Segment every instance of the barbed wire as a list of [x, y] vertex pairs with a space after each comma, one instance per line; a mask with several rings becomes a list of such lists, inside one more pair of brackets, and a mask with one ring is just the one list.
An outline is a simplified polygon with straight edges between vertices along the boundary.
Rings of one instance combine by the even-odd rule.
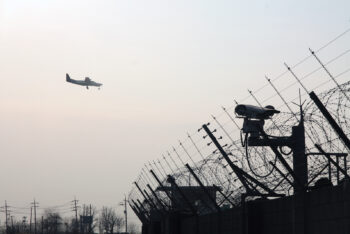
[[[271, 121], [266, 121], [265, 130], [267, 134], [277, 136], [290, 136], [292, 127], [299, 123], [300, 109], [294, 102], [301, 98], [306, 100], [303, 106], [303, 112], [305, 124], [306, 142], [306, 151], [309, 153], [316, 150], [314, 144], [319, 144], [328, 152], [349, 153], [347, 148], [333, 130], [316, 106], [308, 97], [303, 82], [308, 81], [308, 90], [319, 92], [319, 98], [344, 131], [348, 137], [350, 133], [349, 100], [344, 96], [349, 96], [350, 90], [350, 81], [341, 82], [341, 78], [350, 71], [350, 64], [336, 75], [330, 77], [325, 74], [319, 76], [311, 81], [313, 77], [325, 68], [317, 63], [305, 71], [297, 71], [301, 74], [298, 80], [288, 84], [283, 80], [284, 88], [278, 88], [275, 84], [294, 70], [315, 56], [310, 54], [299, 61], [288, 69], [271, 79], [265, 84], [237, 102], [240, 103], [251, 100], [262, 106], [268, 104], [267, 102], [277, 97], [277, 109], [285, 109]], [[148, 172], [152, 170], [161, 182], [162, 186], [169, 187], [168, 174], [174, 178], [178, 186], [199, 186], [185, 165], [190, 165], [197, 176], [206, 187], [214, 184], [222, 188], [222, 193], [218, 194], [217, 200], [224, 201], [226, 195], [234, 205], [239, 202], [242, 193], [244, 193], [244, 188], [235, 174], [227, 164], [212, 142], [200, 131], [191, 133], [187, 133], [187, 137], [164, 153], [161, 158], [145, 165], [142, 172], [135, 181], [142, 184], [145, 189], [149, 186], [155, 191], [161, 202], [170, 207], [171, 202], [168, 196], [161, 190], [158, 181]], [[275, 165], [288, 177], [291, 176], [277, 159], [275, 154], [268, 147], [249, 147], [246, 152], [239, 137], [242, 120], [235, 118], [234, 104], [222, 110], [206, 123], [213, 132], [225, 151], [230, 157], [234, 164], [263, 184], [281, 194], [289, 194], [292, 187], [287, 180], [282, 177], [280, 173], [273, 169]], [[335, 171], [328, 172], [321, 171], [329, 161], [323, 156], [313, 156], [308, 158], [309, 164], [308, 172], [310, 179], [316, 176], [332, 175], [332, 182], [336, 183]], [[129, 194], [129, 202], [140, 200], [148, 213], [152, 207], [137, 189], [132, 188]], [[323, 66], [334, 65], [342, 59], [349, 55], [350, 49], [346, 49], [326, 61]], [[316, 50], [314, 53], [325, 52], [328, 47], [350, 32], [349, 28]], [[261, 100], [257, 95], [270, 86], [276, 92]], [[333, 82], [344, 83], [333, 88], [324, 89], [325, 85]], [[287, 91], [297, 93], [300, 84], [303, 88], [298, 95], [286, 95]], [[292, 166], [292, 155], [284, 155], [286, 162]], [[256, 186], [255, 190], [262, 190]], [[149, 199], [156, 199], [152, 195]]]

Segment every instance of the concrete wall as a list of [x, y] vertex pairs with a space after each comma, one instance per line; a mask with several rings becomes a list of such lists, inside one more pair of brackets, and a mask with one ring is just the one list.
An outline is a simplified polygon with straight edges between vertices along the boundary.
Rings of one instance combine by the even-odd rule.
[[[227, 210], [217, 213], [209, 214], [197, 217], [184, 217], [178, 214], [164, 218], [162, 222], [160, 233], [165, 234], [282, 234], [350, 234], [350, 184], [346, 183], [339, 186], [319, 189], [303, 195], [293, 196], [278, 199], [253, 201], [247, 203], [245, 209], [241, 207]], [[147, 233], [153, 234], [151, 231]]]
[[330, 188], [326, 188], [321, 191], [309, 194], [308, 199], [308, 205], [307, 214], [308, 220], [307, 231], [310, 233], [326, 234], [331, 233], [350, 233], [350, 184], [348, 183], [341, 186]]

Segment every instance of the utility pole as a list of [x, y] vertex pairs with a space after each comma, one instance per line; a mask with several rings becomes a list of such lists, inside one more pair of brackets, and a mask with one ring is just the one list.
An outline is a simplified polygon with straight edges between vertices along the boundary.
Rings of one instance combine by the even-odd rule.
[[32, 208], [31, 206], [30, 217], [30, 223], [29, 230], [30, 228], [30, 233], [32, 233]]
[[37, 227], [36, 212], [36, 208], [38, 208], [38, 204], [35, 200], [34, 198], [34, 200], [31, 204], [33, 205], [34, 211], [34, 233], [37, 234]]
[[119, 203], [120, 206], [124, 206], [125, 223], [125, 233], [127, 233], [127, 203], [126, 196], [125, 194], [124, 202]]
[[126, 196], [125, 194], [124, 204], [125, 210], [124, 208], [125, 220], [125, 231], [127, 234], [127, 229], [128, 225], [127, 220], [127, 205]]
[[26, 229], [26, 223], [27, 219], [26, 221], [27, 217], [25, 216], [23, 216], [22, 219], [22, 230], [24, 234], [27, 230]]
[[73, 211], [75, 212], [75, 216], [76, 222], [75, 221], [76, 225], [76, 231], [78, 232], [79, 223], [78, 222], [78, 212], [77, 214], [78, 210], [78, 206], [77, 203], [78, 205], [78, 200], [76, 198], [76, 196], [72, 202], [73, 204]]
[[90, 203], [89, 210], [89, 216], [91, 217], [91, 221], [89, 223], [89, 233], [93, 232], [92, 231], [92, 224], [93, 220], [92, 213], [92, 206]]
[[42, 228], [41, 233], [43, 234], [44, 232], [44, 218], [42, 215], [41, 219], [42, 217], [41, 222], [41, 230]]
[[26, 230], [26, 218], [28, 217], [24, 216], [22, 218], [22, 231], [25, 232]]
[[7, 202], [5, 199], [5, 216], [6, 230], [6, 234], [8, 233], [8, 209]]
[[11, 220], [11, 228], [12, 232], [14, 230], [13, 221], [13, 217], [15, 216], [10, 216]]

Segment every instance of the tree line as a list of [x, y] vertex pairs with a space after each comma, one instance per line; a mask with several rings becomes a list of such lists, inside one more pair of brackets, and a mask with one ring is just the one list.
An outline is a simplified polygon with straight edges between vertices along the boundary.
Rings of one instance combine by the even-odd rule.
[[[74, 234], [83, 234], [100, 233], [106, 234], [125, 233], [125, 220], [123, 216], [117, 214], [115, 208], [109, 207], [103, 207], [99, 213], [95, 206], [89, 205], [83, 205], [79, 213], [76, 213], [75, 217], [63, 217], [58, 210], [51, 208], [44, 210], [43, 214], [35, 223], [31, 222], [28, 224], [26, 215], [22, 220], [13, 220], [12, 218], [5, 223], [7, 223], [1, 233], [10, 234]], [[135, 223], [129, 222], [128, 225], [128, 234], [139, 234], [138, 227]]]

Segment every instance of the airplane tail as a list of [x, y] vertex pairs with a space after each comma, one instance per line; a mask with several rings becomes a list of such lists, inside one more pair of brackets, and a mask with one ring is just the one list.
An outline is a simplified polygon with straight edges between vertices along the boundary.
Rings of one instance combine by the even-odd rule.
[[66, 75], [66, 81], [71, 81], [71, 79], [69, 75], [68, 74], [67, 72]]

